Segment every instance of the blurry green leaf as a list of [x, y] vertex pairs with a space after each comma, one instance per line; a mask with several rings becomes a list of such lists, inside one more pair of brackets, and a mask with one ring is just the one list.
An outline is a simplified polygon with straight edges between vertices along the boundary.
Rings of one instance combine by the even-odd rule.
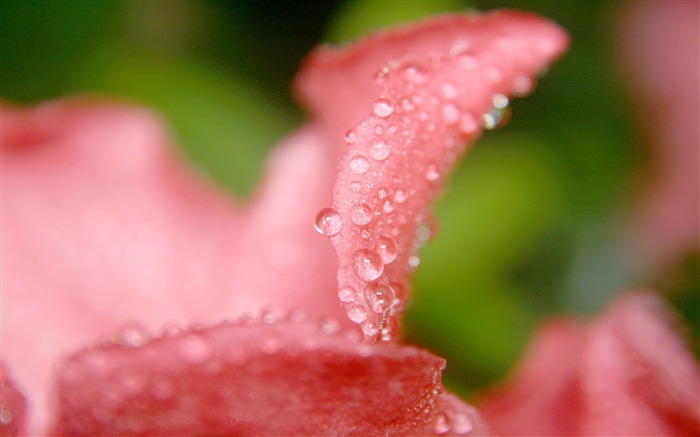
[[351, 40], [363, 35], [390, 25], [408, 22], [439, 13], [463, 10], [467, 6], [467, 2], [460, 0], [405, 0], [401, 1], [385, 0], [354, 0], [344, 4], [329, 27], [329, 33], [327, 39], [334, 42], [342, 42]]
[[230, 75], [225, 75], [207, 66], [192, 61], [131, 50], [124, 47], [111, 47], [103, 50], [76, 80], [81, 88], [131, 99], [154, 108], [169, 120], [183, 149], [201, 167], [217, 181], [241, 195], [248, 195], [257, 184], [266, 155], [273, 145], [299, 121], [273, 98], [254, 88], [251, 84]]
[[556, 213], [563, 203], [563, 181], [548, 155], [547, 149], [527, 141], [513, 139], [501, 146], [480, 143], [455, 174], [446, 195], [438, 204], [436, 212], [440, 222], [440, 233], [421, 253], [421, 264], [416, 279], [415, 308], [409, 312], [409, 336], [420, 344], [430, 344], [431, 348], [449, 360], [448, 377], [458, 382], [457, 390], [484, 384], [502, 374], [520, 353], [536, 320], [549, 309], [538, 303], [538, 299], [528, 295], [521, 285], [511, 280], [510, 271], [539, 239], [544, 237], [556, 219]]

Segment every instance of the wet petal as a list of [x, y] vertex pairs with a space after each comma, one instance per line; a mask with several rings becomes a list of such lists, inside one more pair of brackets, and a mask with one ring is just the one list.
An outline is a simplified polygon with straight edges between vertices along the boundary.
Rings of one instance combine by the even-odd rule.
[[558, 322], [550, 325], [541, 332], [509, 384], [488, 394], [478, 407], [498, 434], [509, 435], [695, 435], [700, 425], [698, 365], [670, 327], [674, 321], [658, 297], [649, 293], [635, 293], [623, 297], [600, 319], [586, 325], [569, 322]]
[[482, 131], [482, 124], [491, 127], [497, 125], [508, 102], [507, 95], [528, 93], [533, 86], [534, 76], [560, 55], [567, 45], [567, 36], [558, 26], [535, 16], [511, 12], [497, 12], [489, 14], [441, 17], [370, 37], [343, 50], [321, 49], [308, 59], [298, 78], [298, 87], [303, 98], [324, 124], [338, 147], [342, 147], [344, 131], [347, 148], [339, 163], [331, 206], [340, 216], [343, 226], [331, 239], [340, 261], [338, 278], [342, 301], [351, 320], [359, 323], [368, 339], [392, 339], [396, 318], [405, 304], [409, 287], [408, 280], [417, 265], [416, 248], [429, 237], [432, 222], [429, 207], [443, 186], [446, 175], [466, 148]]
[[480, 435], [488, 431], [472, 408], [444, 393], [439, 379], [445, 361], [415, 347], [392, 345], [378, 348], [361, 343], [360, 332], [339, 330], [337, 323], [327, 319], [318, 323], [306, 321], [291, 313], [287, 319], [275, 321], [264, 315], [256, 321], [223, 324], [209, 328], [178, 333], [138, 345], [108, 344], [86, 349], [69, 358], [61, 368], [59, 379], [60, 410], [55, 430], [60, 435], [327, 435], [397, 435], [434, 433], [436, 420], [448, 417], [454, 433]]

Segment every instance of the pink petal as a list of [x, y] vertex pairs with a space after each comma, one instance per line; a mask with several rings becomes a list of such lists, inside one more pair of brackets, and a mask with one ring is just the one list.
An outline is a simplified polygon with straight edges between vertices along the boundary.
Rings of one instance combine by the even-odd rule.
[[86, 349], [69, 358], [61, 368], [59, 383], [60, 410], [55, 430], [58, 435], [378, 435], [434, 434], [436, 426], [442, 434], [445, 423], [455, 432], [475, 435], [487, 432], [481, 420], [471, 407], [444, 393], [438, 380], [445, 361], [415, 347], [392, 345], [377, 347], [361, 344], [358, 331], [338, 331], [338, 324], [305, 322], [292, 315], [290, 320], [277, 321], [264, 317], [262, 321], [229, 323], [202, 330], [192, 330], [157, 339], [143, 345], [105, 345]]
[[646, 192], [632, 226], [634, 254], [647, 271], [667, 268], [682, 257], [698, 251], [700, 234], [700, 208], [698, 146], [700, 139], [698, 124], [700, 112], [700, 7], [697, 1], [665, 1], [628, 2], [624, 4], [619, 53], [625, 71], [637, 96], [641, 126], [653, 145], [651, 167], [645, 175], [641, 186]]
[[132, 107], [78, 100], [45, 104], [29, 111], [2, 105], [2, 210], [3, 360], [29, 398], [29, 432], [40, 433], [48, 419], [46, 408], [51, 366], [60, 355], [111, 334], [126, 322], [138, 322], [146, 329], [157, 332], [168, 323], [186, 324], [200, 320], [216, 321], [269, 307], [285, 311], [299, 307], [311, 315], [337, 317], [341, 324], [349, 324], [330, 289], [335, 289], [337, 264], [332, 248], [312, 230], [311, 218], [329, 199], [333, 162], [315, 127], [307, 127], [281, 144], [271, 158], [265, 183], [249, 205], [237, 205], [230, 197], [198, 178], [176, 156], [161, 121], [148, 111]]
[[24, 435], [26, 402], [23, 395], [9, 376], [2, 365], [0, 363], [0, 435], [5, 436]]
[[299, 91], [340, 148], [343, 132], [353, 128], [345, 137], [347, 148], [340, 161], [331, 206], [340, 216], [343, 226], [331, 239], [340, 259], [338, 278], [341, 298], [350, 319], [361, 325], [367, 339], [390, 339], [396, 326], [395, 319], [406, 302], [409, 278], [417, 263], [416, 248], [430, 232], [431, 219], [429, 206], [443, 187], [445, 177], [457, 158], [480, 133], [482, 116], [504, 100], [504, 95], [528, 93], [533, 84], [535, 75], [558, 57], [567, 46], [567, 36], [557, 25], [535, 16], [512, 12], [497, 12], [481, 15], [445, 16], [370, 37], [346, 49], [321, 49], [307, 60], [298, 78]]
[[480, 404], [480, 410], [499, 435], [679, 435], [697, 435], [700, 425], [698, 364], [669, 326], [672, 321], [667, 310], [655, 295], [648, 293], [637, 293], [624, 296], [601, 318], [585, 326], [561, 322], [550, 325], [541, 333], [509, 384], [491, 392]]

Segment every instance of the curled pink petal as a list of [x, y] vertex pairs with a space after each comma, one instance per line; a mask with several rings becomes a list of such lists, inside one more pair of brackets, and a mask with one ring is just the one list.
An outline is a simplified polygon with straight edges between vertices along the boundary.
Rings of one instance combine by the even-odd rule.
[[308, 103], [340, 148], [344, 131], [349, 130], [345, 136], [346, 150], [339, 163], [331, 205], [342, 221], [342, 228], [330, 238], [338, 254], [340, 298], [351, 320], [359, 324], [370, 341], [380, 338], [386, 340], [395, 336], [396, 317], [405, 304], [409, 287], [408, 280], [417, 265], [416, 249], [429, 237], [431, 220], [429, 207], [444, 185], [444, 179], [456, 160], [480, 133], [484, 124], [491, 127], [497, 124], [508, 101], [507, 95], [528, 93], [535, 82], [534, 76], [558, 57], [568, 45], [567, 36], [557, 25], [535, 16], [512, 12], [495, 12], [490, 14], [441, 17], [370, 37], [344, 50], [321, 49], [308, 59], [299, 76], [297, 84], [303, 99]]
[[574, 435], [589, 436], [622, 435], [655, 436], [659, 435], [678, 436], [697, 435], [700, 429], [699, 372], [698, 364], [670, 327], [674, 321], [658, 297], [650, 293], [635, 293], [624, 296], [615, 303], [603, 317], [586, 325], [569, 322], [552, 323], [542, 331], [509, 383], [487, 394], [478, 407], [499, 435]]
[[474, 410], [446, 394], [438, 381], [445, 361], [422, 350], [408, 346], [373, 347], [360, 342], [361, 336], [356, 330], [342, 331], [336, 321], [309, 322], [292, 314], [286, 320], [277, 320], [263, 314], [262, 320], [224, 324], [210, 328], [177, 333], [150, 341], [103, 345], [86, 349], [69, 358], [62, 366], [59, 377], [60, 409], [55, 429], [58, 435], [382, 435], [437, 434], [435, 422], [448, 419], [454, 433], [481, 435], [487, 431]]

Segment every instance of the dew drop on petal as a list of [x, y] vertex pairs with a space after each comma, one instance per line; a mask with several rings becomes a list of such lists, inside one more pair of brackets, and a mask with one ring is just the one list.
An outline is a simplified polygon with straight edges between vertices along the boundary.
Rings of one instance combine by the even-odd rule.
[[330, 335], [337, 334], [340, 330], [340, 323], [336, 319], [332, 318], [324, 318], [320, 320], [319, 325], [320, 330], [324, 333]]
[[380, 98], [375, 101], [373, 107], [373, 111], [376, 116], [383, 118], [389, 117], [393, 112], [394, 108], [390, 101], [384, 98]]
[[344, 303], [350, 303], [354, 301], [354, 298], [355, 292], [353, 288], [348, 286], [343, 286], [345, 287], [341, 287], [338, 291], [338, 296], [340, 301]]
[[454, 125], [458, 123], [460, 119], [460, 112], [458, 108], [453, 103], [448, 103], [442, 107], [442, 117], [444, 122], [448, 125]]
[[503, 126], [507, 123], [510, 113], [509, 99], [505, 96], [497, 93], [492, 100], [492, 107], [488, 112], [482, 115], [482, 126], [486, 129], [492, 130]]
[[397, 302], [396, 299], [396, 295], [394, 291], [389, 285], [383, 284], [372, 284], [364, 291], [372, 309], [376, 313], [381, 314], [395, 306]]
[[362, 226], [366, 225], [372, 221], [373, 217], [372, 211], [367, 205], [362, 203], [358, 203], [351, 208], [350, 214], [352, 222], [357, 225]]
[[452, 417], [452, 431], [459, 435], [465, 435], [470, 433], [473, 429], [473, 424], [470, 418], [465, 414], [460, 413]]
[[314, 225], [315, 229], [321, 234], [327, 236], [332, 236], [338, 233], [342, 228], [342, 220], [340, 214], [332, 208], [324, 208], [317, 214]]
[[434, 162], [430, 162], [426, 168], [425, 176], [428, 181], [432, 182], [436, 182], [439, 180], [440, 176], [440, 172], [438, 167]]
[[345, 141], [350, 144], [354, 143], [357, 139], [357, 135], [355, 131], [354, 130], [350, 130], [346, 132], [345, 137]]
[[352, 322], [357, 323], [361, 323], [367, 320], [367, 314], [366, 310], [362, 307], [358, 305], [354, 305], [347, 308], [347, 313], [348, 317]]
[[512, 81], [511, 91], [514, 96], [520, 97], [524, 97], [528, 95], [533, 91], [534, 87], [534, 82], [530, 77], [526, 76], [518, 76]]
[[395, 260], [397, 256], [397, 246], [395, 241], [391, 238], [383, 236], [379, 236], [376, 243], [375, 247], [376, 251], [380, 256], [384, 264], [388, 264]]
[[402, 74], [405, 79], [410, 82], [418, 85], [426, 83], [428, 79], [428, 75], [421, 69], [423, 68], [413, 65], [408, 65], [402, 70]]
[[414, 270], [418, 267], [420, 263], [420, 259], [418, 256], [414, 255], [415, 256], [411, 256], [408, 260], [408, 265], [410, 269]]
[[382, 187], [383, 188], [379, 188], [377, 192], [380, 199], [385, 199], [388, 195], [388, 191], [387, 189]]
[[479, 124], [472, 114], [468, 113], [461, 117], [458, 125], [460, 132], [466, 135], [470, 135], [475, 133], [479, 129]]
[[435, 433], [441, 435], [446, 434], [450, 431], [450, 427], [447, 416], [443, 413], [438, 413], [435, 420], [434, 429]]
[[447, 81], [441, 85], [440, 92], [443, 98], [447, 100], [453, 100], [457, 97], [459, 92], [457, 88], [453, 82]]
[[360, 278], [366, 281], [373, 281], [380, 277], [384, 269], [384, 264], [380, 255], [376, 251], [368, 249], [362, 249], [355, 252], [353, 259], [353, 264], [355, 271]]
[[145, 344], [148, 340], [149, 336], [143, 327], [137, 324], [132, 323], [125, 326], [118, 332], [116, 340], [117, 343], [128, 347], [137, 348]]
[[393, 196], [395, 201], [400, 204], [404, 203], [407, 199], [407, 195], [404, 190], [399, 189], [395, 191], [394, 196]]
[[394, 203], [389, 199], [386, 199], [383, 204], [382, 209], [385, 213], [389, 213], [393, 211], [395, 207]]
[[379, 141], [373, 144], [370, 150], [370, 154], [372, 158], [378, 161], [381, 161], [386, 159], [390, 156], [391, 152], [391, 146], [387, 143]]
[[370, 162], [365, 156], [361, 155], [357, 155], [351, 158], [349, 166], [351, 170], [355, 173], [360, 175], [365, 173], [369, 170], [370, 166]]
[[183, 338], [179, 346], [180, 357], [186, 362], [190, 364], [201, 364], [210, 358], [212, 352], [210, 347], [206, 342], [206, 341], [197, 335], [191, 334]]

